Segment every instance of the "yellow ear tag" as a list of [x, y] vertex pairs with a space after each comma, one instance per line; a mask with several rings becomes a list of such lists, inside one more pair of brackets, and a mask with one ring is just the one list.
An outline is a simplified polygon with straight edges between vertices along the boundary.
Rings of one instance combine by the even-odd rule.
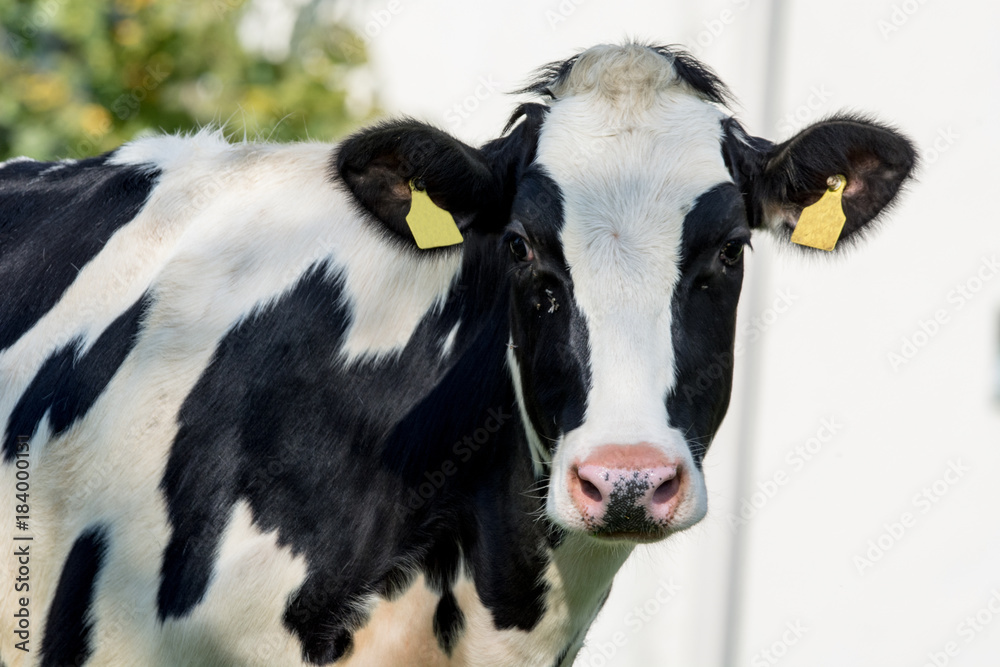
[[797, 244], [832, 252], [838, 240], [846, 219], [842, 206], [842, 198], [846, 185], [846, 178], [842, 175], [830, 177], [827, 182], [829, 187], [818, 202], [803, 209], [790, 240]]
[[406, 218], [407, 223], [418, 247], [424, 249], [454, 245], [463, 243], [463, 237], [451, 214], [433, 203], [425, 190], [417, 190], [411, 181], [411, 206]]

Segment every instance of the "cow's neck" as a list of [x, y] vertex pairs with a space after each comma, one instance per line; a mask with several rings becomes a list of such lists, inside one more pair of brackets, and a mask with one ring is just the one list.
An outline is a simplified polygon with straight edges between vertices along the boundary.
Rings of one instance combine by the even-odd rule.
[[[379, 621], [413, 595], [424, 601], [403, 616], [414, 618], [414, 627], [429, 625], [430, 614], [456, 664], [551, 664], [579, 641], [599, 607], [627, 550], [602, 548], [556, 529], [544, 515], [545, 482], [535, 471], [507, 365], [509, 289], [497, 239], [478, 237], [465, 241], [462, 267], [443, 303], [422, 317], [400, 353], [340, 363], [338, 354], [350, 312], [316, 313], [312, 304], [343, 304], [341, 283], [316, 275], [282, 304], [253, 321], [245, 335], [272, 343], [270, 328], [285, 331], [299, 293], [329, 292], [328, 298], [306, 300], [308, 319], [297, 327], [327, 327], [310, 340], [326, 341], [331, 353], [292, 346], [307, 358], [299, 371], [271, 378], [274, 385], [285, 386], [282, 419], [254, 423], [245, 432], [248, 470], [234, 478], [266, 479], [261, 489], [234, 489], [233, 498], [246, 493], [256, 523], [264, 530], [278, 529], [279, 539], [306, 558], [310, 574], [293, 595], [283, 617], [287, 628], [300, 638], [308, 659], [320, 663], [339, 660], [354, 648], [359, 661], [378, 634]], [[259, 406], [251, 395], [244, 411], [250, 415], [268, 415], [266, 401]], [[265, 465], [276, 458], [288, 462], [281, 476], [268, 475]], [[185, 508], [210, 499], [189, 493], [174, 501]], [[322, 428], [312, 435], [309, 424], [349, 424], [350, 430]], [[336, 474], [334, 482], [314, 461], [318, 452]], [[306, 528], [299, 528], [299, 516], [322, 517]], [[332, 360], [320, 373], [315, 360]]]
[[[414, 450], [411, 437], [408, 451], [426, 450], [409, 463], [412, 484], [433, 482], [436, 471], [449, 470], [448, 460], [469, 456], [447, 482], [460, 495], [468, 494], [466, 519], [476, 527], [465, 526], [457, 532], [472, 539], [460, 540], [462, 567], [457, 568], [450, 584], [443, 584], [444, 594], [453, 593], [466, 619], [467, 632], [457, 644], [453, 658], [462, 663], [463, 650], [474, 665], [490, 654], [498, 665], [518, 655], [513, 665], [550, 662], [573, 656], [609, 592], [613, 577], [631, 552], [631, 545], [603, 545], [586, 536], [569, 534], [552, 525], [544, 514], [546, 482], [539, 476], [532, 459], [523, 413], [516, 406], [515, 393], [507, 363], [509, 290], [503, 269], [462, 273], [447, 302], [461, 301], [459, 320], [465, 326], [477, 328], [456, 342], [453, 364], [443, 368], [433, 390], [439, 397], [429, 402], [445, 412], [428, 421], [465, 421], [461, 432]], [[413, 513], [426, 530], [433, 531], [442, 514], [454, 512], [455, 497], [447, 489], [437, 493]], [[471, 399], [457, 419], [440, 396], [461, 402]], [[440, 329], [449, 328], [456, 314], [442, 310]], [[437, 538], [452, 542], [457, 534], [449, 529]], [[489, 442], [476, 442], [485, 429], [491, 436]], [[469, 264], [481, 266], [489, 261], [479, 257]], [[490, 253], [490, 247], [475, 249]]]

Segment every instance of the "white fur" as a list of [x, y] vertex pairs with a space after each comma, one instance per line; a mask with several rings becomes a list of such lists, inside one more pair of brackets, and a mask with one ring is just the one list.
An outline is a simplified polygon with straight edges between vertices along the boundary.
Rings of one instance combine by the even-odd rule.
[[[575, 639], [582, 643], [583, 636], [595, 617], [616, 573], [631, 552], [631, 547], [626, 545], [600, 545], [583, 535], [568, 535], [552, 554], [552, 560], [543, 575], [547, 588], [543, 616], [537, 625], [529, 631], [514, 629], [498, 631], [493, 624], [492, 613], [482, 603], [471, 579], [462, 575], [454, 588], [454, 593], [465, 618], [465, 630], [454, 651], [452, 664], [470, 667], [515, 667], [552, 665], [561, 652]], [[572, 653], [563, 664], [572, 664]]]
[[459, 329], [461, 325], [461, 321], [458, 321], [452, 328], [442, 342], [442, 357], [446, 357], [450, 355], [454, 345]]
[[400, 253], [398, 249], [385, 245], [368, 244], [357, 248], [345, 259], [349, 269], [344, 276], [352, 312], [352, 322], [341, 350], [343, 356], [352, 361], [362, 357], [378, 358], [402, 351], [418, 324], [427, 314], [440, 311], [461, 265], [461, 252], [440, 253], [431, 258], [417, 258], [411, 253]]
[[73, 159], [62, 159], [57, 162], [50, 167], [46, 169], [39, 173], [39, 176], [44, 176], [58, 171], [70, 165], [76, 164], [77, 160]]
[[519, 365], [513, 350], [513, 343], [510, 339], [508, 343], [507, 359], [519, 411], [522, 421], [525, 426], [525, 431], [532, 457], [533, 469], [537, 478], [543, 476], [547, 465], [551, 462], [551, 455], [549, 450], [541, 441], [541, 437], [531, 425], [530, 419], [526, 410]]
[[4, 168], [11, 165], [23, 162], [28, 162], [35, 161], [31, 158], [26, 156], [17, 156], [19, 157], [14, 157], [0, 163], [0, 169]]
[[[153, 664], [163, 666], [186, 665], [210, 667], [217, 664], [263, 667], [273, 665], [304, 666], [299, 639], [284, 627], [283, 618], [289, 597], [300, 586], [306, 575], [308, 566], [303, 558], [292, 554], [290, 547], [277, 545], [277, 532], [263, 533], [253, 524], [251, 510], [244, 500], [234, 506], [229, 524], [223, 536], [211, 583], [205, 598], [189, 615], [165, 622], [155, 644]], [[110, 645], [122, 644], [111, 640]]]
[[433, 630], [434, 613], [442, 596], [430, 588], [423, 574], [418, 574], [404, 592], [391, 601], [374, 595], [367, 606], [368, 622], [353, 635], [353, 648], [350, 655], [338, 663], [338, 667], [378, 667], [382, 665], [419, 665], [423, 667], [444, 667], [450, 664], [448, 656], [441, 649]]

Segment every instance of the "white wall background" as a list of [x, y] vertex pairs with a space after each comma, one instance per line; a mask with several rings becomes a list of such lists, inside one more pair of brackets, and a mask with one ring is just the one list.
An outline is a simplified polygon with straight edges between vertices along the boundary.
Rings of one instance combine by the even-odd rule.
[[[865, 246], [833, 261], [807, 260], [756, 238], [745, 290], [756, 289], [761, 298], [753, 313], [743, 302], [739, 330], [760, 330], [760, 374], [755, 384], [747, 499], [759, 505], [744, 527], [744, 584], [730, 665], [846, 666], [926, 665], [993, 666], [1000, 664], [1000, 311], [1000, 275], [983, 261], [1000, 257], [997, 109], [1000, 104], [1000, 5], [990, 2], [927, 0], [846, 0], [828, 3], [789, 0], [775, 127], [762, 127], [769, 0], [717, 0], [688, 4], [673, 0], [508, 0], [504, 2], [362, 0], [334, 5], [368, 35], [372, 76], [356, 85], [374, 89], [383, 108], [438, 124], [473, 144], [496, 136], [517, 99], [502, 92], [516, 89], [534, 68], [592, 45], [629, 36], [686, 45], [721, 74], [743, 103], [738, 113], [752, 132], [780, 140], [801, 125], [842, 108], [868, 110], [900, 127], [919, 145], [925, 162], [907, 195]], [[703, 524], [663, 544], [639, 550], [620, 575], [577, 665], [723, 665], [731, 549], [738, 434], [745, 400], [745, 359], [739, 360], [733, 407], [705, 462], [712, 509]], [[794, 450], [816, 436], [825, 419], [835, 420], [837, 430], [809, 461], [796, 462]], [[781, 293], [791, 304], [782, 315], [765, 311]], [[905, 363], [892, 364], [889, 353], [904, 354], [904, 340], [916, 344]], [[925, 487], [934, 501], [919, 498]]]

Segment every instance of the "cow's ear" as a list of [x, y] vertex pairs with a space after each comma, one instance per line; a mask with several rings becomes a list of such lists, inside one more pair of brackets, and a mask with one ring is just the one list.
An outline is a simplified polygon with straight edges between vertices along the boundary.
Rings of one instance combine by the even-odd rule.
[[413, 243], [413, 236], [406, 221], [411, 205], [411, 183], [424, 190], [436, 206], [449, 212], [463, 233], [478, 224], [483, 214], [489, 214], [503, 203], [502, 182], [495, 174], [493, 167], [480, 151], [431, 126], [411, 120], [384, 123], [361, 131], [345, 140], [338, 149], [335, 161], [336, 171], [359, 204], [384, 224], [389, 231]]
[[915, 166], [917, 158], [913, 144], [896, 130], [863, 117], [855, 116], [837, 116], [813, 124], [779, 145], [744, 135], [736, 124], [727, 127], [726, 156], [735, 177], [746, 198], [751, 226], [769, 230], [788, 240], [800, 221], [804, 209], [820, 201], [839, 175], [847, 178], [842, 191], [838, 195], [845, 220], [838, 241], [854, 238], [892, 202]]

